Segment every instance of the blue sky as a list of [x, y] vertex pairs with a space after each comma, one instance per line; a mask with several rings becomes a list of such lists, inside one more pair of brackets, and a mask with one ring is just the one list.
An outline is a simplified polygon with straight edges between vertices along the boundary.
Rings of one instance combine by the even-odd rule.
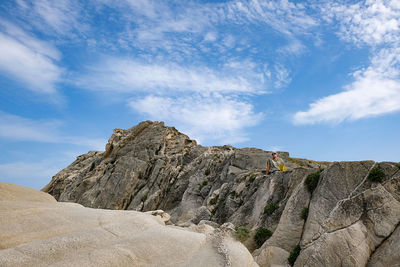
[[0, 150], [0, 180], [39, 189], [49, 182], [52, 176], [70, 163], [79, 155], [91, 150], [103, 150], [114, 128], [129, 128], [144, 120], [164, 121], [205, 145], [231, 144], [237, 147], [257, 147], [262, 149], [287, 151], [294, 157], [331, 161], [354, 160], [400, 161], [399, 129], [400, 123], [400, 1], [364, 1], [167, 1], [123, 0], [119, 1], [39, 0], [3, 0], [0, 4]]

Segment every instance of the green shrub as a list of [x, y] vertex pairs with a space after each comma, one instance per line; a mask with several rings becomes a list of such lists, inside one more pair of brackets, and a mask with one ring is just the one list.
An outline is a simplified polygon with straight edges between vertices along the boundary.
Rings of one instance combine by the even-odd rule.
[[305, 208], [303, 208], [301, 214], [301, 218], [304, 220], [306, 220], [308, 216], [309, 208], [307, 207]]
[[200, 185], [199, 183], [199, 188], [200, 190], [205, 186], [208, 184], [208, 180], [203, 181]]
[[398, 163], [397, 163], [394, 165], [400, 169], [400, 162]]
[[207, 168], [204, 173], [207, 177], [209, 175], [211, 171], [210, 168]]
[[233, 190], [230, 194], [231, 197], [234, 198], [237, 196], [237, 193], [234, 191]]
[[251, 183], [255, 180], [256, 176], [255, 175], [251, 175], [249, 181]]
[[141, 201], [144, 202], [146, 201], [148, 196], [146, 195], [148, 194], [146, 194], [142, 196]]
[[250, 231], [246, 226], [239, 226], [235, 228], [235, 235], [234, 235], [236, 239], [242, 242], [243, 242], [249, 237]]
[[263, 228], [262, 227], [258, 229], [254, 237], [254, 241], [255, 241], [259, 249], [260, 246], [261, 247], [264, 242], [270, 237], [271, 237], [272, 233], [269, 229]]
[[217, 209], [215, 208], [211, 210], [211, 214], [214, 215], [215, 215]]
[[217, 203], [218, 199], [218, 197], [216, 197], [212, 198], [209, 202], [209, 204], [214, 205]]
[[299, 245], [297, 245], [292, 251], [289, 256], [288, 260], [291, 266], [293, 266], [296, 260], [300, 253], [301, 249]]
[[305, 183], [307, 188], [310, 193], [312, 193], [315, 189], [317, 187], [320, 176], [320, 171], [318, 171], [318, 172], [310, 174], [309, 174], [305, 180]]
[[378, 167], [376, 167], [371, 170], [368, 176], [368, 179], [373, 182], [382, 182], [382, 181], [384, 177], [385, 176], [383, 170]]
[[173, 202], [174, 203], [179, 202], [182, 200], [177, 196], [176, 195], [173, 199], [172, 203]]
[[223, 197], [219, 199], [219, 205], [223, 207], [225, 207], [226, 203], [226, 201], [225, 197]]
[[267, 204], [264, 208], [264, 214], [270, 215], [273, 214], [274, 211], [279, 208], [279, 205], [274, 203], [269, 203], [271, 204]]

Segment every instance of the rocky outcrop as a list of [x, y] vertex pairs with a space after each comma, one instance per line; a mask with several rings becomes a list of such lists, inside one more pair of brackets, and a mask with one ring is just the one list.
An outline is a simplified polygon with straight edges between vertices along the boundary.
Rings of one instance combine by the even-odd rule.
[[[197, 224], [220, 225], [228, 222], [237, 227], [242, 226], [249, 230], [249, 237], [243, 241], [261, 266], [287, 265], [290, 253], [299, 245], [300, 253], [294, 263], [298, 266], [355, 266], [376, 265], [381, 262], [395, 263], [398, 256], [390, 243], [399, 248], [398, 229], [400, 218], [400, 195], [399, 166], [393, 163], [377, 163], [372, 161], [332, 163], [290, 158], [287, 152], [278, 153], [288, 167], [288, 171], [275, 173], [267, 177], [263, 171], [271, 152], [253, 148], [236, 149], [230, 146], [208, 147], [197, 145], [195, 141], [171, 127], [165, 127], [163, 123], [146, 121], [128, 130], [116, 129], [107, 144], [105, 152], [92, 152], [78, 157], [76, 161], [53, 177], [52, 181], [43, 189], [60, 201], [79, 203], [87, 207], [144, 211], [160, 209], [168, 212], [171, 216], [171, 222], [178, 225], [192, 227]], [[305, 181], [311, 173], [319, 173], [319, 180], [314, 191], [308, 190]], [[379, 183], [368, 178], [374, 168], [379, 168], [384, 178]], [[266, 228], [274, 234], [260, 238], [259, 232], [267, 233]]]
[[0, 182], [0, 266], [143, 266], [257, 266], [248, 250], [239, 242], [233, 240], [230, 236], [231, 229], [228, 224], [216, 229], [206, 224], [202, 224], [185, 229], [180, 227], [164, 225], [169, 216], [162, 211], [153, 211], [146, 213], [131, 211], [110, 210], [86, 208], [79, 204], [58, 202], [48, 194], [30, 189]]
[[[295, 266], [313, 265], [356, 266], [365, 266], [371, 257], [370, 265], [375, 266], [381, 261], [391, 263], [384, 266], [396, 266], [398, 255], [389, 250], [394, 249], [399, 251], [400, 247], [397, 239], [397, 248], [387, 248], [386, 244], [400, 223], [400, 204], [399, 200], [400, 192], [400, 175], [399, 168], [390, 163], [358, 162], [351, 163], [336, 163], [324, 172], [318, 187], [314, 193], [310, 203], [310, 210], [301, 242], [302, 252], [296, 262]], [[383, 170], [384, 176], [382, 182], [371, 182], [368, 178], [369, 172], [377, 167]], [[375, 252], [378, 247], [382, 247], [379, 251]], [[386, 254], [385, 258], [381, 257]]]

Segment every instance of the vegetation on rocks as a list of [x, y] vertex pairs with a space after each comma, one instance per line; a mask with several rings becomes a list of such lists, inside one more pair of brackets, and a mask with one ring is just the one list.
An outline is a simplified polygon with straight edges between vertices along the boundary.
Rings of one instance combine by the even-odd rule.
[[254, 182], [254, 181], [256, 177], [255, 175], [251, 175], [249, 181], [250, 183]]
[[318, 183], [320, 176], [321, 171], [319, 171], [308, 175], [306, 179], [305, 178], [305, 183], [308, 191], [311, 193], [314, 191], [318, 184]]
[[199, 186], [200, 191], [202, 188], [208, 184], [208, 180], [203, 181]]
[[265, 241], [270, 237], [272, 236], [272, 232], [268, 229], [262, 227], [258, 229], [254, 237], [254, 240], [257, 245], [258, 248], [262, 246]]
[[300, 245], [297, 245], [292, 251], [290, 254], [289, 258], [288, 259], [290, 265], [293, 266], [296, 260], [299, 255], [301, 250]]
[[274, 211], [279, 208], [279, 205], [275, 203], [271, 203], [267, 204], [264, 208], [264, 214], [270, 215], [273, 214]]
[[207, 168], [204, 173], [207, 177], [209, 175], [211, 171], [210, 168]]
[[218, 197], [213, 197], [215, 198], [210, 199], [209, 204], [211, 205], [215, 205], [217, 203], [218, 199]]
[[238, 241], [243, 242], [248, 238], [250, 233], [250, 229], [245, 226], [239, 226], [235, 228], [235, 237]]
[[301, 214], [301, 218], [304, 220], [306, 220], [308, 216], [309, 208], [307, 207], [305, 208], [303, 208]]
[[371, 170], [368, 176], [368, 179], [373, 182], [382, 182], [382, 181], [384, 177], [385, 176], [383, 170], [378, 167], [376, 167]]

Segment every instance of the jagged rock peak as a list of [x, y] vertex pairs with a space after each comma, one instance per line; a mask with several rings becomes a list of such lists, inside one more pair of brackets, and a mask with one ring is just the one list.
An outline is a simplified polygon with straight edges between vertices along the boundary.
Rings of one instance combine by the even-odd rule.
[[[182, 141], [185, 145], [189, 144], [193, 145], [197, 145], [196, 141], [191, 139], [187, 136], [181, 133], [174, 127], [166, 127], [164, 122], [153, 121], [144, 121], [133, 127], [127, 130], [122, 129], [118, 128], [114, 129], [112, 136], [109, 139], [105, 150], [104, 159], [111, 155], [109, 154], [115, 153], [121, 148], [133, 141], [138, 137], [144, 138], [148, 138], [153, 139], [153, 141], [161, 141], [159, 140], [155, 140], [157, 138], [161, 138], [163, 142], [172, 141]], [[140, 139], [139, 141], [144, 141]]]

